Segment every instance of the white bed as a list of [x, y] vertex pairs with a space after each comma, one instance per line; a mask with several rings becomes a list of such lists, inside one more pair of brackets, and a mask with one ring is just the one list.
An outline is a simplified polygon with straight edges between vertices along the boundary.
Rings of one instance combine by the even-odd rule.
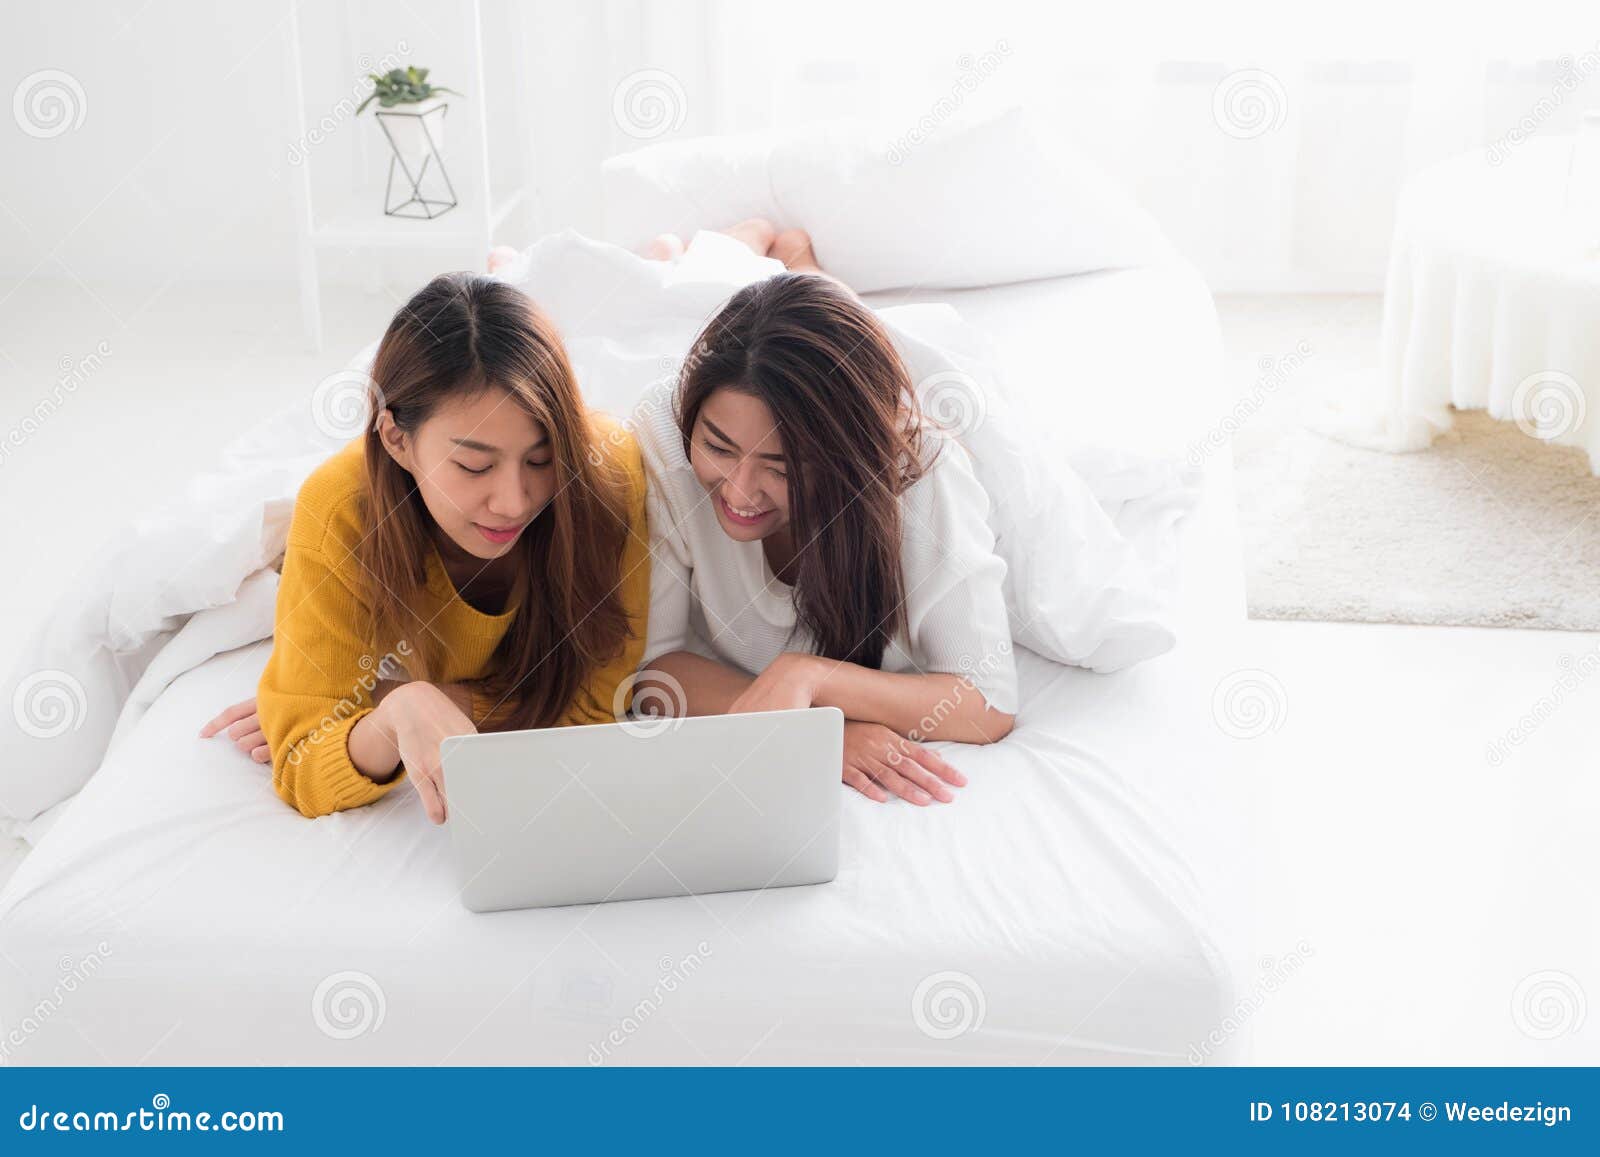
[[[1227, 454], [1205, 456], [1202, 502], [1181, 527], [1182, 608], [1173, 652], [1109, 676], [1018, 654], [1023, 697], [1017, 730], [997, 747], [953, 749], [971, 783], [948, 808], [875, 805], [844, 789], [841, 873], [829, 886], [475, 916], [457, 902], [444, 830], [430, 827], [407, 786], [373, 807], [307, 822], [274, 797], [265, 771], [194, 733], [217, 707], [253, 692], [269, 643], [218, 656], [170, 685], [0, 892], [0, 1038], [12, 1063], [1176, 1063], [1225, 1055], [1204, 1042], [1232, 1007], [1226, 860], [1243, 825], [1228, 777], [1232, 739], [1213, 724], [1213, 692], [1228, 670], [1226, 638], [1244, 615]], [[1220, 347], [1208, 293], [1193, 271], [1178, 265], [937, 295], [992, 332], [1015, 400], [1057, 416], [1062, 444], [1091, 442], [1181, 454], [1221, 416]]]

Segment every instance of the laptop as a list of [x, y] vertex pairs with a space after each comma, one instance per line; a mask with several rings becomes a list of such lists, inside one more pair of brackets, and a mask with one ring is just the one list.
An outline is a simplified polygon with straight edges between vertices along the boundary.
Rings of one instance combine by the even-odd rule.
[[458, 736], [443, 740], [441, 754], [458, 883], [464, 906], [474, 911], [555, 906], [823, 883], [835, 878], [838, 862], [843, 716], [835, 707], [686, 718], [644, 718], [609, 724]]

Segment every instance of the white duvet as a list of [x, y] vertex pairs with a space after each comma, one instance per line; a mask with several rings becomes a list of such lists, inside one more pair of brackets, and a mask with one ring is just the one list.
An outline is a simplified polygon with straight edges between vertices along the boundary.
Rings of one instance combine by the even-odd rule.
[[[362, 426], [359, 415], [374, 348], [369, 346], [289, 410], [227, 448], [221, 469], [198, 477], [183, 495], [136, 526], [57, 604], [17, 663], [4, 691], [17, 709], [0, 719], [0, 818], [23, 826], [75, 793], [171, 680], [216, 653], [271, 635], [275, 575], [297, 489], [308, 473]], [[1194, 504], [1196, 479], [1162, 458], [1076, 451], [1077, 470], [1036, 450], [981, 356], [976, 335], [947, 307], [881, 308], [934, 415], [951, 417], [990, 496], [997, 547], [1009, 564], [1005, 590], [1017, 642], [1057, 661], [1111, 671], [1162, 653], [1172, 645], [1168, 602], [1177, 519]], [[675, 267], [642, 260], [621, 249], [566, 233], [532, 245], [503, 276], [527, 290], [562, 331], [589, 403], [625, 417], [648, 385], [674, 370], [701, 325], [737, 287], [782, 269], [721, 235], [701, 234]]]
[[[151, 541], [206, 563], [174, 588], [133, 567], [99, 594], [100, 616], [150, 653], [127, 666], [118, 739], [85, 788], [0, 894], [0, 1056], [18, 1063], [377, 1063], [1178, 1062], [1215, 1059], [1238, 1040], [1205, 1044], [1226, 1021], [1232, 990], [1224, 943], [1203, 878], [1235, 842], [1225, 792], [1232, 740], [1213, 725], [1213, 694], [1229, 665], [1220, 641], [1241, 613], [1223, 457], [1207, 462], [1199, 509], [1165, 464], [1136, 455], [1142, 430], [1120, 426], [1114, 452], [1080, 453], [1099, 501], [1166, 584], [1180, 578], [1173, 651], [1108, 675], [1018, 652], [1022, 704], [1014, 734], [991, 748], [943, 747], [971, 778], [956, 804], [938, 810], [874, 804], [845, 790], [839, 880], [819, 887], [477, 916], [458, 904], [445, 831], [428, 825], [407, 785], [372, 807], [307, 822], [273, 796], [267, 771], [194, 731], [217, 706], [252, 693], [268, 651], [275, 556], [297, 480], [326, 453], [303, 440], [305, 418], [289, 414], [232, 454], [227, 470], [151, 526]], [[1157, 326], [1166, 338], [1114, 384], [1123, 391], [1174, 390], [1172, 412], [1216, 379], [1216, 333], [1207, 297], [1192, 273], [1162, 270], [1100, 275], [972, 294], [970, 314], [991, 309], [1014, 405], [1076, 421], [1102, 401], [1076, 374], [1116, 360]], [[626, 342], [586, 335], [564, 318], [587, 390], [599, 401], [634, 388]], [[1049, 333], [1073, 335], [1070, 349], [1028, 347]], [[105, 613], [159, 597], [134, 621]], [[185, 509], [207, 512], [199, 531], [178, 516]], [[599, 291], [572, 308], [604, 307]], [[646, 381], [662, 367], [638, 362]]]

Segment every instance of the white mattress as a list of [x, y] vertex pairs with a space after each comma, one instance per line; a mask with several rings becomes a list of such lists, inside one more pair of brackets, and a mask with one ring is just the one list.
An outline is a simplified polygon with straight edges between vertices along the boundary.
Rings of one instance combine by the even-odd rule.
[[[840, 877], [826, 886], [474, 916], [456, 901], [446, 831], [428, 825], [407, 786], [372, 807], [307, 822], [274, 798], [266, 771], [194, 733], [218, 706], [253, 692], [269, 644], [219, 656], [170, 686], [0, 893], [0, 1038], [12, 1063], [980, 1063], [1185, 1062], [1231, 1007], [1228, 897], [1208, 890], [1237, 840], [1240, 810], [1229, 794], [1230, 739], [1212, 723], [1212, 694], [1225, 669], [1223, 639], [1244, 615], [1226, 455], [1210, 457], [1202, 503], [1182, 528], [1183, 603], [1175, 651], [1109, 677], [1019, 654], [1023, 700], [1016, 731], [998, 746], [947, 751], [972, 781], [947, 808], [878, 805], [844, 791]], [[1190, 271], [1104, 274], [946, 296], [997, 334], [1014, 398], [1040, 389], [1085, 429], [1062, 428], [1063, 439], [1179, 449], [1220, 410], [1218, 341], [1208, 294]]]

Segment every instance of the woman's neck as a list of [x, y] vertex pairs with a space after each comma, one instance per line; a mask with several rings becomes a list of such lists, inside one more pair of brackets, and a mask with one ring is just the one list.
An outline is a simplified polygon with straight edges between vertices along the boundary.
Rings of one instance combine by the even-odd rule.
[[448, 578], [458, 594], [476, 609], [491, 614], [498, 613], [503, 609], [514, 582], [519, 565], [517, 551], [486, 561], [466, 551], [435, 526], [433, 530], [433, 539]]

